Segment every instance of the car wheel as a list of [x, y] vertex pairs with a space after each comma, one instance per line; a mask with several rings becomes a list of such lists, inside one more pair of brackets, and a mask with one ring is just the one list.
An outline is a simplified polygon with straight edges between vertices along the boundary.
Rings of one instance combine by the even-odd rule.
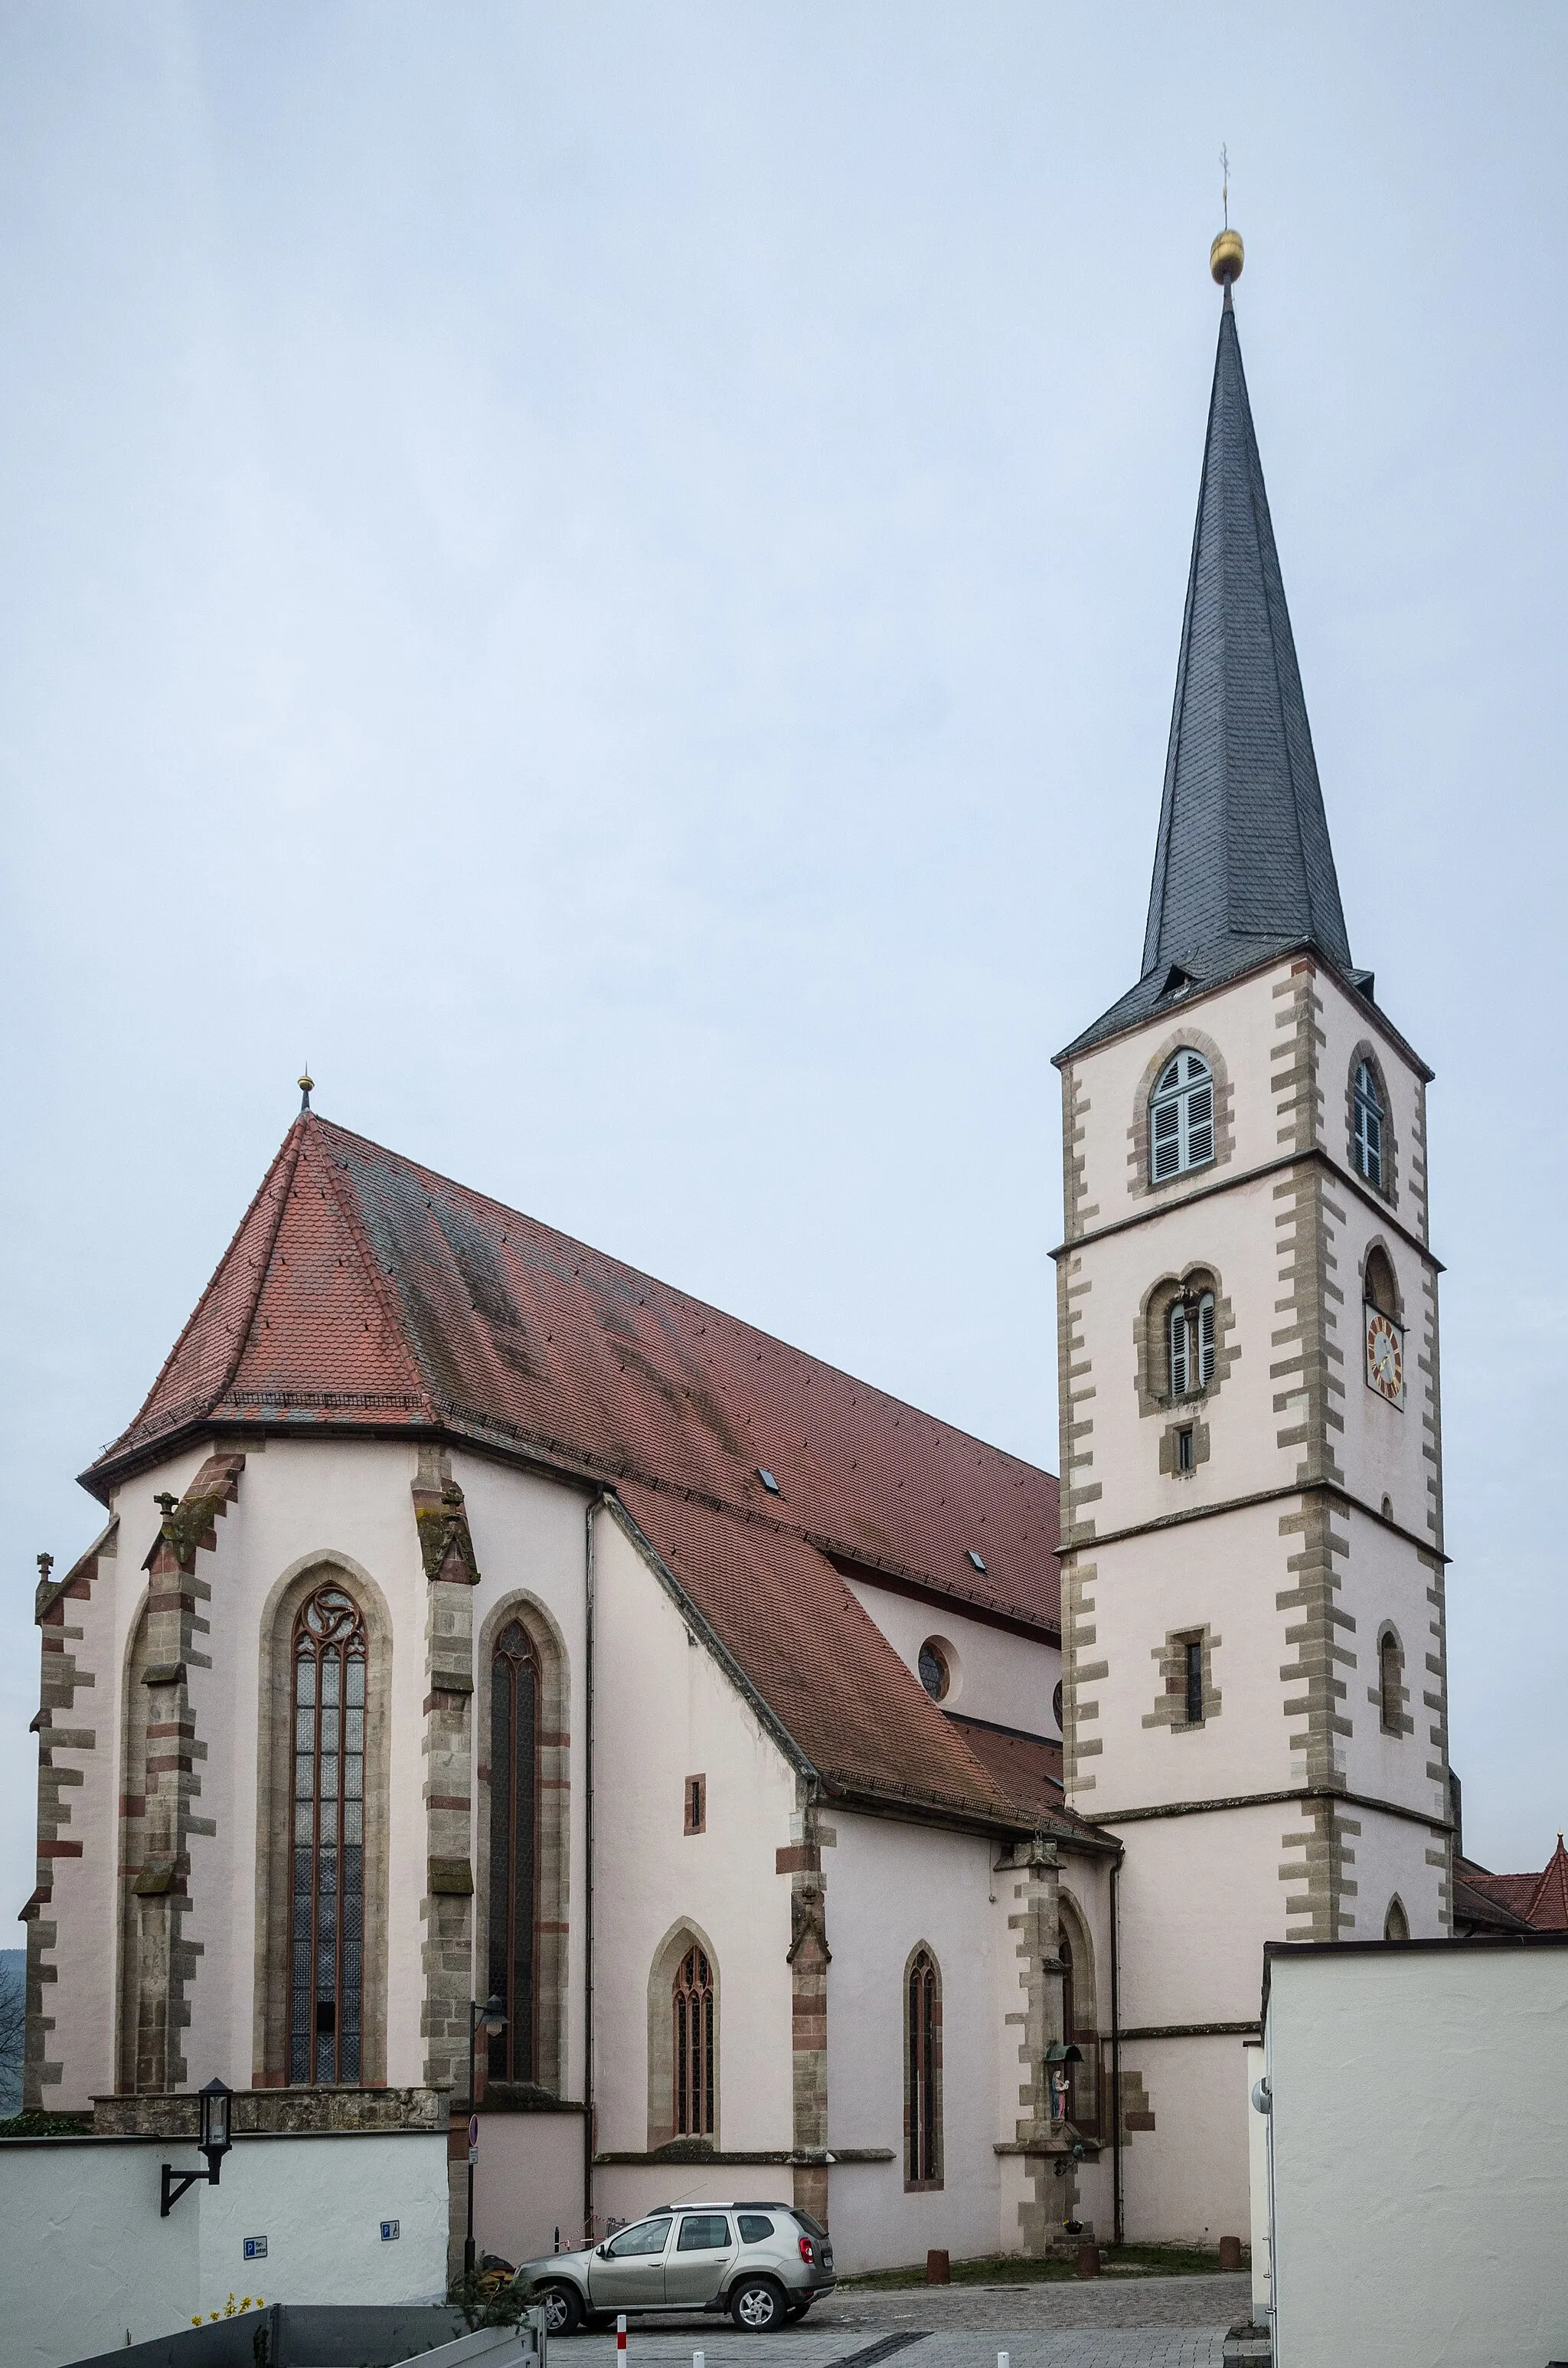
[[574, 2288], [568, 2283], [557, 2282], [542, 2286], [538, 2298], [544, 2310], [546, 2331], [550, 2337], [566, 2337], [575, 2332], [583, 2321], [584, 2314], [581, 2300]]
[[771, 2281], [760, 2278], [746, 2279], [735, 2288], [730, 2298], [730, 2313], [737, 2328], [744, 2332], [763, 2332], [775, 2328], [785, 2321], [785, 2305], [779, 2290]]

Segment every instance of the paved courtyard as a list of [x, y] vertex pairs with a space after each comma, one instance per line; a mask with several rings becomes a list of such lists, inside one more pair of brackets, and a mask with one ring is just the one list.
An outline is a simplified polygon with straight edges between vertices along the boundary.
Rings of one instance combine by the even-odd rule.
[[[627, 2368], [689, 2368], [695, 2351], [704, 2353], [704, 2368], [996, 2368], [998, 2351], [1008, 2353], [1008, 2368], [1220, 2368], [1225, 2332], [1250, 2306], [1250, 2279], [1244, 2274], [1120, 2278], [1019, 2285], [843, 2292], [817, 2307], [804, 2326], [767, 2337], [740, 2336], [728, 2320], [695, 2316], [631, 2323]], [[576, 2337], [556, 2353], [556, 2368], [613, 2368], [616, 2340], [612, 2333]]]

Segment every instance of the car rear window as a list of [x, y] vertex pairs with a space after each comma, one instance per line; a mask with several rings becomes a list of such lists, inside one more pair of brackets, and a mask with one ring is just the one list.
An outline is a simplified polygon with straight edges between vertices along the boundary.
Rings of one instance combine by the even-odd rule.
[[774, 2222], [765, 2215], [754, 2214], [742, 2214], [737, 2216], [740, 2237], [744, 2243], [755, 2243], [764, 2241], [774, 2234]]
[[687, 2214], [683, 2217], [676, 2247], [677, 2251], [725, 2248], [730, 2241], [728, 2223], [724, 2214]]
[[808, 2213], [798, 2207], [793, 2207], [793, 2216], [810, 2234], [818, 2238], [825, 2240], [828, 2237], [829, 2231]]

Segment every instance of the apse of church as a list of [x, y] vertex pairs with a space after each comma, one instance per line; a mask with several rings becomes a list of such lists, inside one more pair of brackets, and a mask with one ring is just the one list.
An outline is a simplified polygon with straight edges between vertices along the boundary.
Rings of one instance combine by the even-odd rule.
[[177, 2134], [214, 2073], [233, 2088], [235, 2131], [437, 2128], [467, 2121], [472, 2016], [496, 2001], [473, 2065], [498, 2214], [522, 2197], [534, 2219], [480, 2234], [501, 2249], [635, 2215], [672, 2192], [783, 2192], [831, 2224], [845, 2266], [1063, 2246], [1077, 2231], [1199, 2240], [1247, 2226], [1241, 2040], [1256, 2030], [1263, 1942], [1449, 1929], [1437, 1269], [1426, 1237], [1426, 1071], [1351, 959], [1240, 358], [1233, 241], [1216, 250], [1224, 293], [1146, 939], [1139, 983], [1062, 1054], [1065, 1224], [1058, 1256], [1062, 1481], [316, 1113], [309, 1095], [141, 1411], [83, 1477], [108, 1526], [62, 1579], [42, 1572], [38, 1883], [28, 1905], [28, 2101], [94, 2112], [98, 2128]]

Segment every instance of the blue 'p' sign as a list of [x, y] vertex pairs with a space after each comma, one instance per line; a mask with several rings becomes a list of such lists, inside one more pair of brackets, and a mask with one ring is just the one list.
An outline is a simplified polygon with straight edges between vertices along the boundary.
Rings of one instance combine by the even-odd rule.
[[385, 2219], [381, 2222], [381, 2239], [384, 2242], [399, 2240], [401, 2232], [400, 2221], [396, 2219]]

